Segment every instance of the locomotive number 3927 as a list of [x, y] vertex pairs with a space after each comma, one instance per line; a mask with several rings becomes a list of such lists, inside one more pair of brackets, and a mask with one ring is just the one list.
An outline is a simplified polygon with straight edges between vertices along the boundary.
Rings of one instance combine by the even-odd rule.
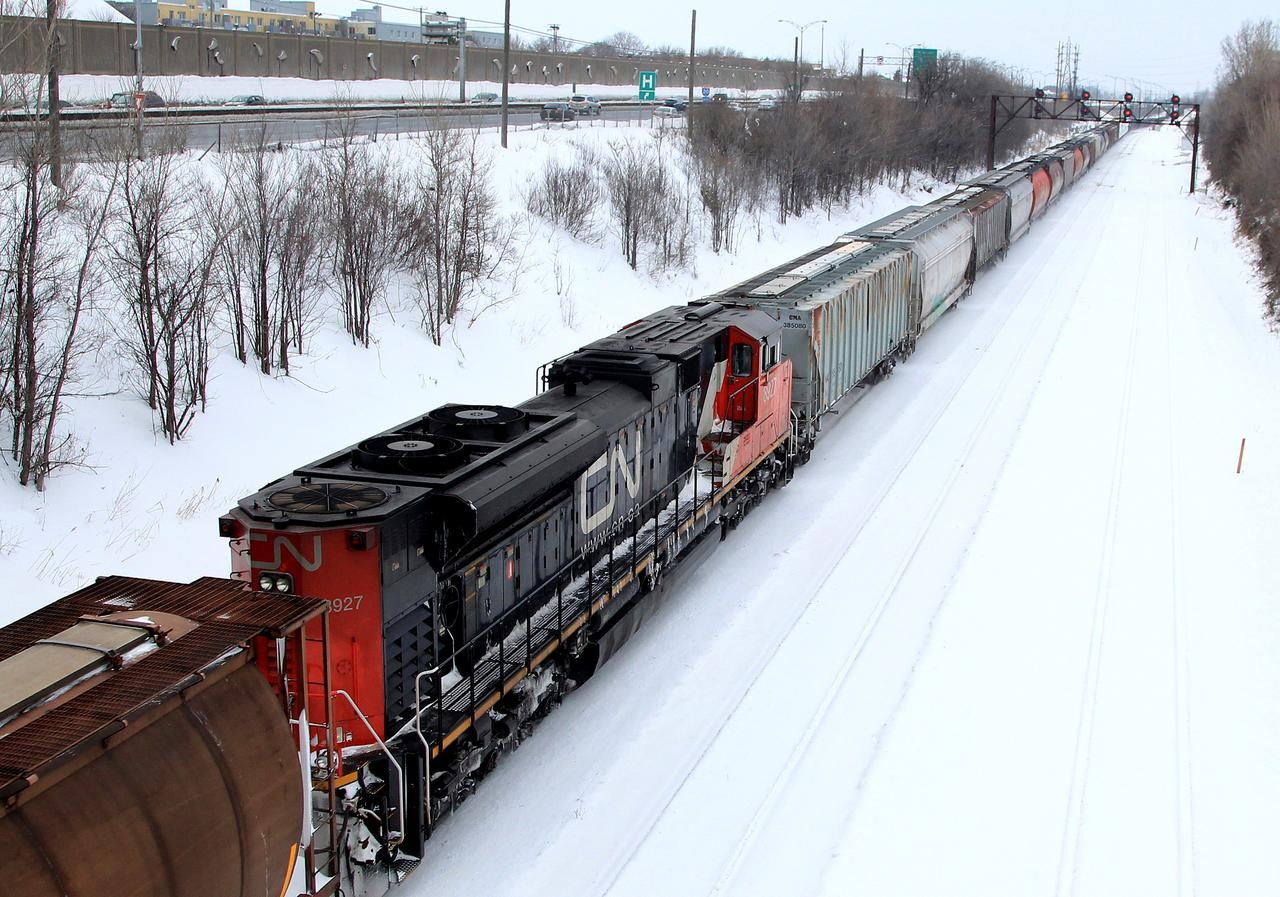
[[357, 610], [361, 607], [364, 595], [355, 595], [330, 600], [330, 612], [335, 613]]

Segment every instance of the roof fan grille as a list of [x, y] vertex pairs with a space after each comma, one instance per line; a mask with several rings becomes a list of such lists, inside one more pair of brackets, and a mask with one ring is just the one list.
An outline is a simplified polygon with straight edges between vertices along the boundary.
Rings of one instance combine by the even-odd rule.
[[447, 405], [429, 412], [427, 416], [427, 427], [432, 434], [447, 434], [464, 440], [487, 441], [505, 441], [528, 430], [528, 424], [525, 412], [514, 408], [492, 405]]
[[323, 483], [301, 483], [275, 491], [267, 499], [270, 505], [279, 510], [296, 514], [328, 514], [360, 512], [380, 506], [389, 499], [385, 490], [373, 485], [347, 482], [327, 482]]
[[450, 437], [408, 432], [398, 432], [370, 438], [358, 444], [353, 460], [359, 466], [373, 471], [428, 476], [439, 475], [450, 471], [469, 461], [469, 452], [461, 442]]

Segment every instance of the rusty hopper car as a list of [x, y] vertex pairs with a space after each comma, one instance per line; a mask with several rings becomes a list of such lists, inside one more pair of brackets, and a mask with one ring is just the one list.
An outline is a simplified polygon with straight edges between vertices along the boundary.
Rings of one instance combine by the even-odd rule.
[[280, 895], [293, 872], [304, 821], [304, 786], [298, 751], [285, 709], [252, 660], [268, 638], [273, 646], [323, 611], [325, 604], [286, 595], [256, 595], [230, 580], [204, 579], [185, 585], [110, 576], [0, 629], [0, 877], [5, 893], [25, 897], [235, 897]]
[[1010, 245], [1025, 235], [1029, 228], [1033, 203], [1033, 189], [1029, 178], [1018, 172], [992, 171], [968, 182], [967, 185], [985, 187], [1000, 191], [1008, 195], [1008, 218], [1006, 224], [1007, 239], [1005, 245]]

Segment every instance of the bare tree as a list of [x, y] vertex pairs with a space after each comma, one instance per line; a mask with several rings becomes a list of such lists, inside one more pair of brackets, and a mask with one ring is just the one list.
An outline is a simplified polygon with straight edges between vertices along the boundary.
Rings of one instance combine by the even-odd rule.
[[620, 239], [624, 258], [633, 269], [637, 268], [643, 227], [650, 220], [653, 200], [653, 174], [657, 163], [655, 149], [650, 145], [630, 140], [611, 141], [602, 164], [613, 224]]
[[753, 190], [753, 173], [737, 146], [712, 146], [704, 152], [690, 155], [687, 165], [697, 187], [699, 199], [711, 225], [711, 245], [714, 252], [733, 252], [739, 216], [749, 204]]
[[206, 193], [207, 188], [193, 176], [178, 177], [173, 155], [159, 155], [144, 162], [131, 158], [119, 160], [119, 187], [112, 220], [112, 275], [124, 304], [128, 325], [120, 338], [134, 370], [136, 389], [156, 413], [161, 432], [171, 444], [184, 435], [197, 413], [206, 406], [215, 257], [221, 249], [220, 215], [206, 221], [201, 212], [211, 207], [208, 200], [192, 203], [189, 198]]
[[369, 151], [350, 129], [344, 129], [336, 144], [325, 148], [322, 155], [323, 193], [321, 213], [329, 222], [332, 245], [331, 265], [342, 286], [344, 325], [354, 342], [368, 346], [373, 307], [385, 292], [387, 280], [395, 260], [396, 219], [402, 180], [385, 158]]
[[1280, 188], [1275, 180], [1276, 160], [1280, 155], [1280, 29], [1270, 19], [1246, 23], [1222, 44], [1224, 62], [1213, 105], [1213, 115], [1206, 118], [1205, 137], [1206, 157], [1215, 181], [1233, 197], [1239, 229], [1257, 244], [1258, 263], [1267, 292], [1269, 312], [1273, 320], [1280, 321]]
[[246, 151], [225, 157], [224, 170], [228, 214], [225, 229], [230, 252], [220, 253], [217, 263], [220, 287], [227, 312], [234, 351], [243, 363], [251, 352], [263, 373], [270, 373], [274, 366], [287, 375], [291, 347], [299, 353], [314, 316], [312, 289], [315, 283], [320, 234], [313, 180], [313, 166], [300, 162], [295, 153], [279, 151], [261, 138]]
[[480, 149], [477, 134], [442, 128], [425, 132], [418, 140], [422, 160], [408, 186], [409, 199], [400, 218], [401, 261], [420, 287], [416, 301], [426, 328], [435, 344], [441, 344], [446, 327], [453, 323], [480, 286], [513, 258], [513, 226], [499, 216], [495, 195], [488, 179], [489, 160]]
[[79, 361], [89, 347], [83, 338], [84, 318], [100, 283], [99, 253], [112, 182], [101, 185], [91, 178], [67, 171], [61, 191], [48, 180], [48, 168], [29, 154], [18, 161], [18, 175], [6, 188], [0, 252], [4, 293], [0, 301], [0, 369], [0, 419], [7, 413], [11, 419], [10, 454], [18, 466], [18, 482], [43, 492], [48, 475], [61, 464], [75, 462], [68, 452], [71, 436], [59, 433], [58, 425], [67, 389], [79, 382]]

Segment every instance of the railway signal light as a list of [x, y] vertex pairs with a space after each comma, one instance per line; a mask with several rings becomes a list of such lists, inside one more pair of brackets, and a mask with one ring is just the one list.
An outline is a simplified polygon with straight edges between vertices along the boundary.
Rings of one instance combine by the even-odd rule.
[[1081, 94], [1081, 101], [1087, 101], [1091, 99], [1091, 94], [1089, 90], [1084, 90]]
[[1176, 109], [1171, 110], [1170, 119], [1172, 123], [1177, 123], [1180, 117], [1180, 113], [1178, 109], [1174, 108]]
[[1132, 118], [1132, 110], [1126, 106], [1123, 111], [1123, 118], [1127, 120]]
[[1131, 103], [1133, 100], [1133, 94], [1130, 92], [1126, 92], [1123, 97], [1125, 103]]
[[1176, 94], [1172, 94], [1171, 101], [1172, 105], [1177, 106], [1180, 104], [1180, 97]]
[[1045, 98], [1045, 91], [1041, 88], [1035, 88], [1035, 96], [1037, 99], [1041, 99]]

